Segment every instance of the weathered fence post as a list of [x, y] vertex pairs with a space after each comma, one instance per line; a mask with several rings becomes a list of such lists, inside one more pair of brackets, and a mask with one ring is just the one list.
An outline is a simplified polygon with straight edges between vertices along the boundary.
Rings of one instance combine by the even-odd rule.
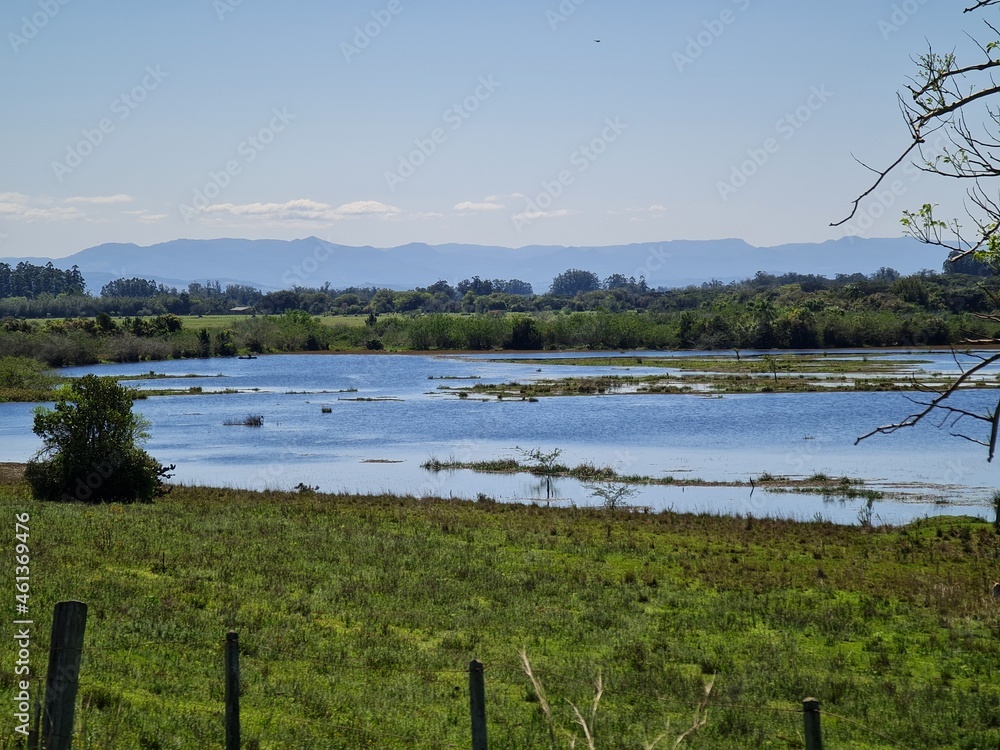
[[67, 601], [56, 603], [54, 610], [46, 684], [42, 732], [45, 750], [71, 750], [75, 706], [86, 623], [87, 605], [81, 602]]
[[482, 663], [477, 660], [471, 660], [469, 667], [469, 686], [472, 735], [472, 750], [487, 750], [487, 732], [485, 699], [484, 668]]
[[822, 742], [820, 716], [820, 703], [816, 698], [808, 697], [803, 700], [804, 729], [806, 750], [822, 750], [823, 745]]
[[27, 750], [39, 750], [40, 737], [41, 707], [41, 703], [36, 699], [33, 710], [31, 724], [28, 735], [27, 742]]
[[240, 678], [238, 634], [235, 630], [229, 630], [226, 635], [225, 654], [225, 710], [226, 750], [240, 750], [239, 684]]

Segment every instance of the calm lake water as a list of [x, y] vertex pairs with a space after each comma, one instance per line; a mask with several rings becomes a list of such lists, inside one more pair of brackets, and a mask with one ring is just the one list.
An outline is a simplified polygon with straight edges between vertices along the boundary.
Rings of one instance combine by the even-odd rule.
[[[480, 492], [503, 501], [545, 501], [543, 481], [529, 475], [489, 475], [463, 471], [431, 473], [419, 467], [428, 458], [472, 460], [517, 456], [517, 448], [561, 449], [560, 463], [610, 465], [622, 473], [743, 482], [762, 473], [803, 478], [817, 473], [865, 479], [873, 489], [907, 493], [907, 497], [879, 500], [874, 515], [891, 524], [927, 515], [968, 513], [993, 518], [987, 503], [997, 479], [983, 447], [952, 437], [931, 423], [890, 436], [876, 436], [854, 446], [855, 437], [908, 415], [914, 406], [900, 393], [836, 393], [703, 396], [691, 395], [619, 395], [547, 398], [531, 402], [462, 400], [442, 394], [438, 387], [613, 372], [610, 368], [535, 364], [531, 355], [516, 364], [486, 361], [495, 356], [369, 355], [270, 355], [251, 360], [213, 359], [70, 368], [64, 374], [132, 375], [150, 372], [207, 377], [132, 382], [138, 388], [203, 388], [207, 395], [159, 397], [136, 401], [136, 409], [151, 421], [151, 438], [146, 447], [160, 462], [177, 464], [174, 482], [255, 488], [291, 488], [302, 482], [329, 491], [412, 493], [473, 498]], [[769, 493], [744, 487], [642, 487], [630, 503], [654, 508], [810, 519], [818, 514], [840, 523], [855, 523], [864, 500], [836, 500], [814, 495]], [[0, 404], [0, 461], [27, 461], [40, 443], [31, 432], [32, 404]], [[595, 504], [587, 488], [570, 478], [553, 480], [555, 503]], [[960, 393], [963, 405], [979, 411], [997, 400], [997, 390]], [[910, 358], [935, 360], [926, 370], [956, 372], [957, 366], [949, 353], [916, 353]], [[250, 414], [264, 416], [263, 427], [225, 426]], [[248, 393], [211, 395], [209, 390], [258, 389]], [[633, 367], [628, 374], [663, 373], [663, 369]], [[965, 426], [982, 438], [980, 425]], [[378, 401], [351, 401], [357, 398], [394, 399]]]

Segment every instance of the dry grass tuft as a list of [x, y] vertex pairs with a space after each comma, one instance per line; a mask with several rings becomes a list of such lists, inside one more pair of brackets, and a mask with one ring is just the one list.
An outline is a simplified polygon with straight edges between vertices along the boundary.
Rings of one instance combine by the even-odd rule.
[[9, 485], [17, 484], [23, 480], [26, 465], [19, 463], [0, 463], [0, 484]]
[[[597, 750], [596, 738], [593, 729], [600, 702], [604, 692], [603, 678], [599, 672], [595, 684], [595, 695], [591, 707], [589, 721], [575, 704], [567, 700], [574, 713], [574, 721], [582, 728], [587, 750]], [[532, 684], [548, 728], [551, 748], [556, 749], [555, 728], [551, 706], [546, 697], [540, 680], [534, 673], [524, 648], [518, 652], [525, 673]], [[707, 724], [707, 705], [717, 676], [713, 674], [705, 683], [703, 695], [695, 709], [691, 726], [675, 738], [673, 748], [677, 750], [687, 738]], [[670, 723], [668, 719], [666, 730], [651, 741], [644, 743], [644, 750], [653, 750], [670, 735]], [[573, 733], [564, 730], [569, 737], [568, 744], [569, 750], [574, 750], [578, 739]]]

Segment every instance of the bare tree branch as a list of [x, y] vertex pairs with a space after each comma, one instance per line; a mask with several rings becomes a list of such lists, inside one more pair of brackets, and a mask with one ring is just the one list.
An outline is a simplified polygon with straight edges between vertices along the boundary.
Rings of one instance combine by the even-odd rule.
[[[830, 223], [832, 227], [840, 226], [851, 220], [855, 215], [863, 199], [875, 191], [888, 174], [896, 167], [905, 160], [911, 151], [919, 145], [923, 141], [915, 140], [899, 157], [899, 158], [883, 171], [877, 172], [879, 176], [871, 186], [854, 201], [852, 210], [848, 216], [838, 222]], [[866, 166], [865, 166], [873, 171], [878, 171]]]
[[1000, 0], [980, 0], [972, 6], [967, 8], [962, 12], [967, 13], [972, 12], [980, 8], [997, 4]]
[[931, 415], [943, 412], [947, 415], [958, 415], [958, 419], [964, 416], [991, 423], [991, 432], [988, 444], [962, 435], [955, 435], [989, 447], [988, 461], [992, 461], [995, 454], [1000, 420], [1000, 400], [995, 408], [983, 415], [943, 403], [949, 398], [977, 373], [1000, 360], [1000, 352], [991, 356], [981, 358], [980, 362], [966, 370], [946, 388], [942, 390], [927, 390], [938, 394], [928, 402], [921, 402], [914, 399], [909, 400], [925, 408], [911, 414], [899, 422], [878, 427], [856, 439], [855, 445], [876, 434], [890, 434], [906, 427], [912, 427]]
[[[915, 58], [916, 74], [897, 98], [910, 140], [897, 158], [882, 171], [856, 160], [876, 175], [868, 188], [855, 199], [848, 216], [830, 226], [841, 226], [856, 216], [863, 202], [908, 158], [923, 173], [969, 181], [964, 210], [973, 223], [966, 229], [955, 219], [943, 221], [935, 215], [934, 205], [926, 202], [920, 209], [903, 211], [902, 220], [905, 233], [920, 241], [947, 250], [950, 263], [972, 256], [1000, 269], [1000, 196], [987, 188], [987, 180], [1000, 177], [1000, 107], [990, 103], [1000, 96], [1000, 85], [993, 71], [1000, 68], [1000, 29], [985, 19], [984, 26], [994, 38], [985, 44], [974, 39], [982, 58], [959, 64], [955, 53], [937, 54], [930, 46], [925, 54]], [[989, 356], [973, 355], [976, 364], [966, 369], [953, 349], [952, 354], [960, 373], [946, 388], [927, 388], [914, 382], [915, 390], [934, 396], [924, 400], [910, 398], [917, 410], [898, 422], [878, 427], [857, 438], [856, 444], [876, 434], [888, 434], [920, 423], [932, 415], [941, 417], [938, 427], [949, 426], [950, 434], [988, 448], [988, 462], [995, 456], [1000, 428], [1000, 401], [982, 414], [948, 401], [962, 388], [970, 386], [983, 371], [1000, 361], [1000, 352]], [[983, 439], [955, 430], [960, 421], [969, 419], [990, 424], [988, 438]], [[967, 13], [1000, 5], [1000, 0], [977, 0], [963, 10]], [[977, 318], [995, 323], [1000, 322], [997, 314], [973, 313]], [[1000, 299], [988, 288], [985, 293], [1000, 307]], [[1000, 343], [993, 339], [967, 342], [980, 345]], [[940, 133], [931, 146], [928, 138], [932, 133]]]
[[[986, 106], [986, 135], [980, 135], [967, 124], [965, 116], [979, 104], [1000, 93], [1000, 87], [993, 78], [992, 71], [1000, 67], [1000, 59], [995, 59], [992, 53], [999, 46], [996, 41], [985, 45], [976, 42], [985, 60], [961, 66], [957, 65], [954, 53], [938, 55], [932, 49], [915, 60], [919, 71], [907, 90], [912, 103], [908, 103], [900, 96], [900, 106], [910, 134], [910, 142], [895, 160], [881, 171], [859, 161], [877, 175], [868, 188], [855, 199], [847, 216], [830, 226], [841, 226], [856, 216], [862, 202], [880, 186], [889, 174], [918, 150], [925, 163], [915, 165], [923, 171], [954, 178], [977, 181], [981, 178], [1000, 176], [1000, 138], [994, 137], [996, 128], [1000, 123], [1000, 114]], [[966, 240], [958, 235], [956, 244], [944, 243], [939, 233], [940, 226], [916, 227], [911, 223], [907, 225], [910, 234], [924, 242], [941, 246], [958, 253], [971, 254], [985, 247], [992, 248], [997, 236], [997, 221], [976, 222], [980, 231], [977, 240]], [[922, 148], [931, 132], [944, 128], [951, 146], [928, 160]], [[985, 192], [974, 194], [973, 203], [988, 216], [997, 217], [1000, 213], [991, 211]], [[998, 4], [1000, 0], [980, 0], [964, 10], [970, 12]], [[986, 21], [985, 26], [1000, 37], [995, 27]], [[987, 78], [988, 86], [977, 79]]]

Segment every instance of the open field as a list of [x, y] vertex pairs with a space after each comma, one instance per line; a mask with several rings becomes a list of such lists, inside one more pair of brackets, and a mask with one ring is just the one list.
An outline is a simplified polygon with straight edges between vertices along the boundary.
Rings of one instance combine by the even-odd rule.
[[[0, 504], [6, 515], [31, 514], [31, 614], [37, 619], [32, 666], [35, 676], [43, 673], [51, 608], [57, 600], [78, 599], [90, 605], [74, 748], [200, 748], [222, 745], [222, 641], [228, 627], [241, 633], [244, 746], [261, 748], [468, 747], [467, 665], [473, 657], [485, 663], [490, 748], [551, 748], [549, 731], [533, 689], [520, 667], [518, 649], [525, 648], [552, 706], [556, 748], [569, 747], [567, 731], [579, 735], [568, 700], [588, 715], [598, 672], [605, 687], [594, 728], [597, 748], [640, 748], [671, 724], [670, 737], [688, 728], [706, 679], [716, 675], [704, 728], [684, 741], [691, 748], [801, 748], [800, 700], [808, 694], [823, 701], [826, 745], [839, 748], [972, 748], [1000, 743], [1000, 684], [993, 678], [1000, 653], [1000, 606], [989, 596], [1000, 549], [992, 525], [968, 518], [931, 519], [898, 529], [862, 529], [827, 524], [666, 513], [606, 516], [600, 509], [558, 509], [385, 496], [363, 497], [179, 487], [152, 506], [43, 505], [31, 500], [14, 467], [0, 467]], [[0, 730], [0, 748], [16, 748], [9, 719]], [[0, 697], [13, 697], [12, 674], [0, 675]], [[0, 544], [9, 556], [13, 531]]]
[[[224, 329], [232, 327], [236, 322], [254, 317], [249, 315], [234, 314], [230, 315], [208, 315], [200, 316], [190, 315], [178, 316], [182, 322], [185, 330], [199, 330], [204, 327], [211, 333], [215, 333]], [[366, 315], [324, 315], [322, 316], [314, 316], [320, 324], [329, 327], [335, 325], [342, 325], [354, 327], [364, 327]]]

